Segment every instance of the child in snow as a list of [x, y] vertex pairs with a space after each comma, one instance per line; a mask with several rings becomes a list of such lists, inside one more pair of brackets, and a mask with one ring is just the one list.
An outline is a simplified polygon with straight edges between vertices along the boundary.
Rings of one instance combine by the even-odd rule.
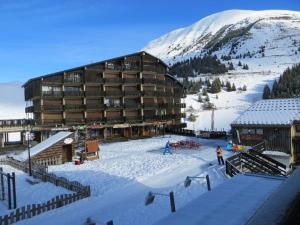
[[170, 142], [168, 141], [165, 146], [163, 154], [165, 155], [167, 153], [172, 154]]
[[223, 155], [223, 151], [221, 147], [219, 146], [217, 146], [216, 153], [217, 153], [217, 157], [219, 165], [221, 164], [221, 161], [223, 166], [224, 164]]

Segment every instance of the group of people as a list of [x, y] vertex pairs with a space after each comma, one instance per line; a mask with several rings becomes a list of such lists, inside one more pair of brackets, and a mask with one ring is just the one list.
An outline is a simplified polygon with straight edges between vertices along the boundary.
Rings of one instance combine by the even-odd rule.
[[[222, 150], [221, 146], [218, 145], [216, 149], [217, 158], [218, 160], [218, 164], [221, 165], [221, 164], [224, 165], [223, 152], [223, 148]], [[163, 154], [165, 155], [167, 153], [172, 154], [172, 148], [170, 142], [171, 141], [167, 141], [167, 142], [164, 149]]]

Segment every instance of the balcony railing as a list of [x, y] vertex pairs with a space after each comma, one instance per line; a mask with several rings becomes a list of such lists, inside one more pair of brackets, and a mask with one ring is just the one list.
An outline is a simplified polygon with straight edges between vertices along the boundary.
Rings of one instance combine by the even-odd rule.
[[161, 85], [165, 85], [165, 80], [161, 80], [157, 79], [156, 82], [156, 84]]
[[63, 110], [63, 106], [61, 105], [45, 105], [41, 106], [41, 109], [44, 111], [61, 111]]
[[140, 84], [141, 83], [141, 79], [137, 78], [124, 78], [123, 80], [124, 84]]
[[143, 118], [145, 121], [152, 121], [157, 120], [157, 116], [155, 115], [144, 115]]
[[81, 91], [65, 91], [64, 94], [64, 96], [70, 97], [74, 97], [83, 96], [83, 92]]
[[117, 109], [118, 110], [123, 108], [123, 105], [121, 104], [106, 104], [105, 108], [109, 110]]
[[150, 91], [146, 90], [142, 92], [144, 96], [154, 96], [152, 97], [156, 96], [156, 91]]
[[83, 111], [85, 109], [83, 105], [65, 105], [64, 108], [66, 111]]
[[43, 91], [42, 94], [42, 96], [47, 97], [62, 97], [63, 93], [62, 91]]
[[91, 91], [87, 90], [86, 92], [85, 90], [85, 95], [88, 97], [100, 97], [105, 96], [105, 92], [100, 90], [98, 91]]
[[186, 104], [184, 103], [175, 103], [175, 108], [186, 108]]
[[125, 116], [124, 118], [125, 122], [130, 122], [128, 123], [133, 122], [141, 122], [142, 121], [142, 117], [140, 116]]
[[106, 108], [105, 104], [86, 104], [86, 109], [89, 110], [104, 110]]
[[156, 91], [156, 96], [159, 97], [165, 97], [166, 96], [166, 92], [162, 91]]
[[119, 91], [109, 91], [109, 90], [105, 92], [105, 96], [123, 96], [123, 92], [121, 90]]
[[106, 117], [106, 123], [111, 124], [120, 123], [124, 123], [124, 118], [120, 116], [121, 117]]
[[104, 79], [102, 78], [95, 78], [94, 80], [92, 79], [86, 79], [85, 84], [89, 86], [94, 86], [104, 83]]
[[141, 107], [141, 105], [138, 101], [137, 103], [125, 103], [124, 106], [126, 108], [137, 109]]
[[140, 96], [141, 95], [141, 91], [137, 90], [131, 91], [132, 90], [126, 91], [125, 89], [124, 94], [126, 96]]
[[158, 106], [158, 104], [156, 103], [144, 103], [143, 106], [144, 109], [153, 108], [157, 108]]
[[156, 79], [150, 78], [143, 78], [142, 81], [143, 79], [143, 84], [156, 84]]
[[61, 124], [63, 123], [62, 119], [55, 119], [57, 120], [51, 119], [44, 119], [42, 120], [38, 120], [37, 123], [38, 124], [48, 125]]
[[85, 123], [85, 119], [81, 118], [67, 118], [64, 120], [66, 124], [81, 124]]
[[26, 107], [25, 110], [26, 113], [33, 113], [34, 111], [34, 107], [32, 106], [28, 106], [30, 107]]
[[104, 80], [105, 84], [111, 84], [109, 83], [114, 84], [119, 84], [123, 83], [123, 79], [121, 78], [105, 78]]

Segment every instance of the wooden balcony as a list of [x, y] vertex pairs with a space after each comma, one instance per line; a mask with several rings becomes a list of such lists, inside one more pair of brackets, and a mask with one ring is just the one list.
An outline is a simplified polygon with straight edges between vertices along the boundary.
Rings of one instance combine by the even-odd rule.
[[106, 108], [105, 104], [86, 104], [86, 110], [89, 111], [100, 111], [105, 109]]
[[122, 104], [116, 105], [110, 104], [106, 104], [106, 105], [105, 109], [108, 110], [112, 111], [119, 110], [123, 109], [123, 105]]
[[165, 80], [161, 80], [157, 79], [156, 82], [157, 85], [165, 85]]
[[84, 124], [85, 123], [85, 119], [81, 118], [67, 118], [64, 120], [65, 124], [71, 125], [76, 124]]
[[97, 78], [94, 80], [86, 80], [85, 83], [86, 86], [98, 86], [104, 83], [105, 82], [103, 78]]
[[173, 108], [174, 106], [174, 104], [172, 103], [158, 103], [158, 107], [163, 108]]
[[141, 84], [142, 80], [138, 78], [124, 78], [123, 81], [124, 85], [128, 84], [132, 85], [133, 84]]
[[107, 124], [111, 124], [124, 123], [124, 117], [120, 117], [122, 116], [118, 117], [106, 117], [106, 122]]
[[91, 91], [87, 90], [86, 92], [85, 90], [85, 96], [88, 97], [101, 97], [105, 96], [105, 92], [103, 91], [98, 90], [100, 91]]
[[25, 108], [25, 113], [33, 113], [34, 111], [34, 106], [29, 106]]
[[158, 108], [158, 104], [156, 103], [144, 103], [143, 106], [144, 109], [154, 109]]
[[84, 111], [85, 109], [84, 105], [65, 105], [64, 108], [65, 111]]
[[47, 126], [61, 124], [63, 124], [63, 120], [58, 120], [60, 119], [55, 120], [51, 119], [45, 119], [41, 120], [37, 120], [37, 124], [41, 124]]
[[64, 97], [83, 97], [83, 92], [81, 91], [65, 91], [64, 93]]
[[104, 78], [104, 81], [105, 85], [110, 84], [122, 84], [123, 83], [123, 79], [121, 78]]
[[137, 97], [141, 96], [141, 91], [137, 90], [133, 91], [126, 91], [125, 89], [124, 94], [125, 98], [127, 96], [133, 96]]
[[107, 90], [109, 91], [105, 91], [105, 96], [110, 97], [117, 97], [115, 96], [119, 97], [122, 97], [123, 96], [123, 92], [121, 90], [119, 91], [111, 91]]
[[61, 105], [44, 105], [40, 107], [41, 110], [45, 112], [59, 112], [63, 110], [63, 106]]
[[129, 109], [137, 109], [141, 108], [141, 103], [137, 102], [135, 103], [126, 103], [124, 104], [124, 108]]
[[143, 78], [142, 81], [143, 84], [149, 84], [156, 85], [156, 81], [158, 80], [151, 78]]
[[137, 122], [135, 123], [140, 122], [143, 120], [142, 116], [125, 116], [124, 119], [125, 122], [132, 123]]
[[156, 95], [156, 91], [149, 91], [147, 90], [142, 92], [143, 96], [155, 97]]
[[157, 116], [155, 115], [144, 115], [143, 118], [144, 121], [153, 121], [157, 120]]
[[175, 108], [186, 108], [186, 104], [184, 103], [175, 103]]
[[42, 91], [42, 96], [46, 98], [62, 98], [63, 94], [63, 92], [61, 91], [44, 91], [43, 93]]
[[90, 124], [99, 123], [105, 123], [105, 119], [103, 118], [86, 118], [86, 122]]
[[162, 91], [156, 91], [156, 96], [159, 97], [165, 97], [166, 96], [166, 92]]

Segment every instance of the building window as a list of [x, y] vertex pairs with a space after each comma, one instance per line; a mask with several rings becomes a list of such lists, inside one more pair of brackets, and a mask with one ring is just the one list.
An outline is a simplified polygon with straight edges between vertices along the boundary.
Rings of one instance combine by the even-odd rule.
[[116, 98], [118, 99], [112, 98], [107, 98], [104, 100], [104, 104], [107, 106], [114, 107], [120, 107], [121, 104], [120, 99]]
[[64, 78], [65, 82], [77, 83], [80, 83], [81, 81], [81, 73], [77, 72], [73, 72], [75, 73], [67, 74], [65, 76], [65, 80]]
[[296, 127], [295, 128], [297, 133], [300, 133], [300, 125], [296, 125]]
[[259, 128], [261, 129], [256, 129], [256, 134], [259, 135], [263, 135], [263, 129]]

